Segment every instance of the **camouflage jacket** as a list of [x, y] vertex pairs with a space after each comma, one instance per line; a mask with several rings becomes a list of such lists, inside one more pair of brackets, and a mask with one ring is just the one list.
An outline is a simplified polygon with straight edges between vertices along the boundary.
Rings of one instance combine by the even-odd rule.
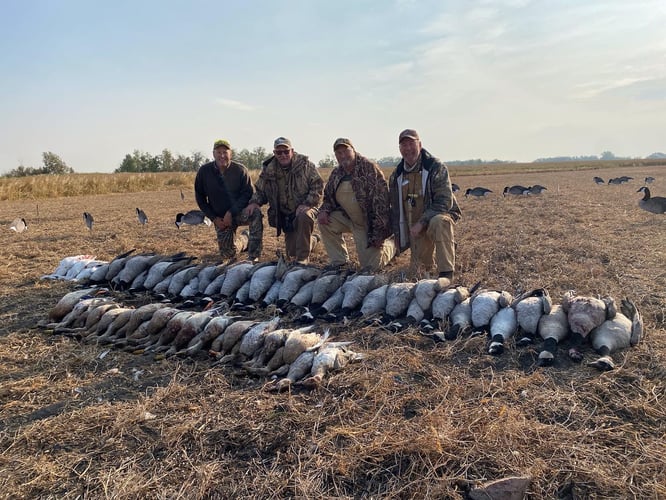
[[[355, 169], [351, 176], [351, 184], [357, 201], [361, 209], [366, 215], [368, 231], [368, 244], [377, 246], [392, 234], [389, 219], [389, 197], [388, 186], [383, 173], [378, 165], [357, 153]], [[338, 166], [332, 171], [324, 190], [324, 200], [320, 210], [329, 213], [338, 210], [345, 212], [336, 200], [336, 192], [342, 179], [346, 175], [342, 167]]]
[[[316, 209], [321, 202], [323, 189], [323, 180], [314, 164], [307, 156], [294, 152], [291, 168], [287, 169], [286, 181], [287, 187], [295, 200], [297, 206], [303, 204]], [[256, 203], [260, 205], [268, 204], [268, 221], [270, 226], [278, 228], [278, 235], [281, 228], [279, 221], [281, 217], [278, 195], [277, 171], [280, 167], [274, 155], [263, 162], [262, 172], [256, 182], [254, 194], [249, 203]]]
[[[427, 150], [421, 149], [421, 163], [425, 177], [426, 175], [424, 194], [424, 213], [419, 221], [426, 225], [435, 214], [448, 214], [456, 222], [461, 218], [461, 212], [451, 188], [451, 184], [448, 169], [439, 159], [434, 157]], [[400, 208], [402, 204], [399, 194], [398, 183], [404, 170], [404, 160], [402, 160], [391, 175], [389, 181], [389, 185], [391, 205], [391, 226], [396, 238], [396, 247], [399, 252], [406, 250], [409, 246], [409, 239], [401, 236], [400, 227], [401, 217]]]

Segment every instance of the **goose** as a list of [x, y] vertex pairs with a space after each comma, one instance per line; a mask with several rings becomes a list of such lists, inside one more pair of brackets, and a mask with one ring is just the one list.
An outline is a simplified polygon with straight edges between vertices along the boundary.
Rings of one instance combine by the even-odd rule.
[[163, 329], [161, 330], [159, 338], [155, 341], [141, 344], [139, 347], [143, 349], [144, 353], [156, 352], [161, 351], [163, 347], [171, 344], [178, 334], [188, 319], [196, 313], [189, 311], [183, 311], [181, 310], [171, 318]]
[[271, 287], [275, 281], [275, 275], [277, 268], [277, 264], [265, 263], [254, 270], [250, 278], [250, 286], [248, 296], [248, 300], [254, 303], [259, 301]]
[[91, 255], [77, 255], [63, 258], [59, 263], [55, 270], [50, 274], [42, 276], [41, 279], [54, 280], [59, 279], [63, 279], [74, 265], [81, 260], [85, 260], [89, 261], [95, 259], [95, 256]]
[[321, 274], [315, 281], [310, 306], [315, 309], [321, 306], [337, 289], [341, 287], [346, 280], [348, 275], [348, 271], [340, 272], [329, 271]]
[[620, 178], [612, 178], [608, 180], [608, 184], [617, 185], [619, 185], [623, 183], [623, 180]]
[[208, 265], [203, 268], [198, 275], [199, 280], [198, 289], [199, 294], [204, 294], [206, 289], [211, 282], [221, 274], [223, 273], [226, 268], [224, 265]]
[[226, 271], [226, 276], [220, 288], [219, 294], [224, 298], [228, 298], [235, 294], [238, 290], [248, 279], [254, 264], [248, 262], [240, 261], [229, 266]]
[[185, 213], [177, 213], [175, 221], [175, 225], [180, 229], [183, 224], [192, 225], [199, 225], [204, 224], [208, 226], [212, 224], [211, 220], [205, 215], [203, 211], [199, 210], [191, 210]]
[[393, 283], [389, 285], [386, 294], [386, 305], [385, 312], [388, 318], [392, 319], [396, 319], [404, 315], [408, 308], [411, 301], [414, 296], [415, 283], [404, 282], [402, 283]]
[[243, 284], [236, 292], [234, 296], [233, 303], [236, 309], [243, 309], [247, 307], [251, 310], [254, 306], [245, 306], [250, 303], [249, 296], [250, 285], [251, 283], [249, 279], [243, 283]]
[[94, 222], [94, 219], [91, 213], [87, 212], [83, 212], [83, 219], [85, 224], [90, 231], [92, 231]]
[[643, 325], [642, 318], [635, 304], [630, 300], [625, 298], [621, 302], [621, 313], [617, 313], [615, 317], [607, 320], [590, 332], [590, 337], [593, 348], [602, 356], [598, 359], [587, 364], [601, 370], [612, 370], [615, 366], [610, 354], [620, 349], [632, 346], [637, 345], [641, 339], [643, 332]]
[[302, 267], [297, 265], [283, 275], [282, 280], [282, 284], [279, 290], [277, 303], [278, 307], [282, 307], [288, 303], [291, 299], [300, 289], [304, 284], [317, 278], [321, 271], [315, 267], [307, 266]]
[[655, 177], [651, 176], [648, 176], [644, 178], [644, 183], [646, 184], [650, 184], [655, 181]]
[[418, 324], [425, 318], [425, 312], [419, 303], [419, 302], [415, 296], [409, 304], [407, 309], [405, 313], [406, 322], [406, 326]]
[[205, 326], [203, 330], [190, 340], [186, 348], [176, 354], [190, 356], [204, 349], [218, 337], [223, 334], [227, 327], [240, 318], [239, 316], [230, 316], [226, 314], [223, 314], [212, 317]]
[[617, 310], [615, 300], [610, 297], [599, 298], [583, 296], [577, 296], [573, 289], [564, 294], [562, 302], [562, 307], [566, 314], [570, 329], [572, 333], [571, 338], [571, 346], [569, 350], [569, 357], [574, 361], [578, 362], [582, 361], [583, 356], [579, 349], [580, 346], [592, 330], [600, 325], [608, 319], [614, 318]]
[[290, 388], [292, 384], [301, 379], [311, 371], [315, 355], [315, 351], [305, 351], [299, 355], [299, 357], [290, 364], [288, 369], [287, 376], [274, 382], [266, 387], [267, 390], [281, 392]]
[[431, 305], [432, 313], [432, 317], [442, 322], [445, 321], [456, 305], [469, 297], [469, 291], [466, 287], [460, 286], [455, 286], [437, 294], [437, 295], [433, 300]]
[[490, 331], [491, 341], [488, 348], [488, 353], [495, 355], [503, 354], [504, 348], [504, 343], [516, 332], [518, 324], [516, 317], [516, 311], [511, 307], [507, 306], [500, 308], [498, 312], [494, 314], [490, 321]]
[[486, 290], [482, 289], [474, 293], [471, 297], [471, 308], [472, 306], [471, 316], [472, 324], [476, 330], [487, 330], [490, 324], [491, 319], [500, 309], [508, 306], [512, 301], [511, 293], [504, 291]]
[[282, 285], [282, 281], [278, 280], [274, 282], [261, 300], [260, 305], [263, 307], [267, 307], [277, 302]]
[[247, 361], [242, 364], [243, 368], [249, 372], [256, 375], [264, 375], [278, 368], [284, 364], [283, 355], [285, 342], [290, 335], [295, 332], [297, 334], [309, 333], [314, 327], [314, 325], [308, 325], [295, 330], [288, 328], [283, 328], [270, 331], [265, 334], [262, 347], [256, 352], [253, 358]]
[[139, 327], [143, 323], [150, 320], [157, 310], [167, 308], [167, 304], [159, 303], [149, 303], [132, 310], [130, 317], [125, 325], [116, 332], [116, 337], [121, 338], [119, 337], [129, 336], [135, 332]]
[[465, 193], [465, 197], [472, 196], [479, 198], [479, 197], [483, 197], [492, 192], [491, 190], [483, 187], [475, 187], [473, 188], [468, 188]]
[[93, 296], [103, 289], [92, 287], [73, 291], [66, 294], [58, 301], [54, 307], [49, 310], [47, 317], [53, 322], [59, 322], [70, 312], [78, 302], [85, 298], [88, 298]]
[[471, 304], [471, 298], [468, 297], [455, 305], [449, 316], [449, 327], [444, 336], [446, 340], [453, 340], [457, 338], [461, 335], [471, 330], [472, 325], [471, 316], [472, 311]]
[[634, 179], [633, 177], [627, 176], [626, 175], [618, 178], [618, 179], [620, 182], [621, 183], [629, 182], [629, 181]]
[[561, 305], [553, 305], [549, 313], [541, 315], [538, 325], [538, 334], [544, 341], [542, 350], [539, 355], [537, 362], [538, 366], [550, 366], [554, 361], [558, 344], [567, 337], [569, 330], [567, 315]]
[[535, 335], [537, 334], [539, 321], [542, 315], [550, 313], [552, 306], [552, 300], [547, 290], [543, 288], [539, 288], [527, 292], [515, 298], [510, 306], [515, 310], [519, 329], [521, 335], [517, 343], [519, 345], [526, 345], [532, 342]]
[[537, 184], [532, 186], [531, 186], [527, 189], [529, 189], [529, 194], [539, 195], [540, 194], [545, 190], [547, 190], [548, 189], [544, 186]]
[[104, 313], [98, 322], [95, 328], [85, 333], [83, 340], [92, 342], [106, 333], [112, 326], [115, 321], [120, 317], [123, 319], [118, 320], [121, 325], [129, 319], [129, 315], [133, 309], [126, 307], [119, 307], [108, 310]]
[[297, 293], [293, 296], [289, 302], [289, 306], [294, 306], [297, 308], [306, 308], [311, 302], [315, 285], [315, 281], [311, 281], [304, 284]]
[[123, 290], [127, 290], [137, 276], [150, 268], [162, 258], [161, 256], [150, 253], [146, 254], [139, 254], [129, 257], [125, 260], [122, 268], [115, 277], [110, 280], [112, 284]]
[[382, 285], [382, 277], [374, 274], [358, 274], [345, 281], [341, 288], [344, 295], [341, 306], [343, 314], [347, 315], [352, 311], [361, 306], [365, 297], [369, 292]]
[[59, 321], [45, 325], [46, 328], [52, 329], [54, 333], [61, 333], [72, 328], [79, 328], [83, 326], [87, 318], [87, 314], [90, 309], [107, 302], [112, 299], [106, 298], [102, 298], [90, 296], [86, 296], [77, 302], [71, 310]]
[[121, 305], [112, 300], [107, 302], [100, 305], [92, 310], [87, 316], [82, 332], [81, 331], [82, 336], [87, 336], [91, 332], [95, 330], [101, 319], [109, 310], [114, 309], [121, 307]]
[[233, 322], [217, 337], [213, 341], [209, 350], [209, 354], [219, 359], [224, 355], [232, 350], [232, 349], [238, 342], [246, 331], [258, 322], [254, 320], [241, 320]]
[[97, 265], [101, 261], [97, 261], [94, 257], [89, 259], [82, 259], [76, 262], [72, 266], [67, 272], [63, 278], [66, 280], [75, 280], [77, 276], [83, 272], [89, 265]]
[[267, 321], [259, 323], [248, 330], [242, 338], [240, 342], [239, 353], [247, 360], [253, 357], [256, 352], [263, 347], [266, 334], [276, 329], [280, 321], [279, 315]]
[[657, 214], [661, 214], [666, 213], [666, 197], [651, 197], [650, 189], [643, 185], [637, 192], [643, 192], [644, 194], [643, 198], [639, 202], [639, 207], [649, 212]]
[[425, 312], [430, 310], [434, 299], [442, 289], [439, 279], [422, 279], [417, 282], [414, 291], [414, 296], [420, 308]]
[[11, 224], [9, 228], [11, 230], [17, 233], [21, 233], [25, 231], [28, 227], [28, 225], [25, 219], [26, 218], [16, 218]]
[[164, 357], [169, 357], [175, 354], [181, 349], [186, 347], [192, 339], [196, 337], [199, 333], [203, 331], [205, 327], [216, 313], [217, 312], [213, 309], [193, 313], [189, 318], [188, 317], [174, 338], [169, 347], [164, 354]]
[[117, 311], [108, 327], [102, 332], [98, 331], [96, 335], [90, 335], [86, 337], [86, 340], [94, 341], [99, 344], [107, 343], [111, 343], [114, 341], [119, 330], [123, 328], [131, 318], [131, 316], [135, 309], [131, 307], [121, 307], [107, 312], [107, 314]]
[[212, 280], [206, 287], [203, 293], [207, 296], [219, 295], [222, 286], [226, 278], [226, 265], [225, 269]]
[[201, 270], [201, 266], [192, 265], [185, 267], [173, 274], [167, 288], [167, 294], [172, 297], [177, 297], [183, 289]]
[[596, 177], [593, 177], [593, 181], [598, 185], [602, 185], [606, 183], [605, 182], [604, 179], [598, 176], [594, 176]]
[[512, 186], [506, 186], [503, 191], [503, 196], [506, 196], [507, 194], [514, 195], [525, 195], [530, 193], [529, 188], [521, 185], [514, 185]]
[[140, 224], [144, 225], [148, 223], [148, 218], [144, 211], [141, 209], [137, 207], [136, 210], [137, 217]]
[[386, 306], [386, 295], [389, 285], [385, 284], [369, 292], [363, 300], [360, 310], [362, 316], [368, 318], [384, 314]]
[[363, 355], [350, 350], [346, 347], [351, 342], [339, 342], [335, 343], [329, 343], [318, 350], [313, 360], [310, 372], [310, 376], [301, 381], [300, 385], [310, 388], [319, 387], [327, 373], [341, 369], [350, 363], [364, 359]]
[[133, 249], [117, 256], [110, 262], [105, 275], [103, 281], [109, 282], [122, 270], [127, 259], [134, 253], [135, 249]]
[[186, 284], [181, 290], [177, 295], [182, 298], [187, 299], [195, 297], [199, 294], [199, 279], [198, 275], [193, 276]]
[[175, 315], [181, 312], [181, 310], [167, 305], [167, 307], [161, 308], [156, 310], [148, 321], [141, 324], [136, 331], [127, 335], [127, 341], [131, 344], [136, 345], [142, 342], [151, 343], [151, 336], [154, 337], [153, 341], [157, 340], [168, 323]]

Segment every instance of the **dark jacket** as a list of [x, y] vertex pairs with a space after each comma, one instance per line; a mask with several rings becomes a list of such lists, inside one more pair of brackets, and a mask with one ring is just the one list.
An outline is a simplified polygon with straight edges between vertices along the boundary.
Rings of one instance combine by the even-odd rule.
[[[323, 181], [315, 165], [307, 156], [294, 152], [291, 165], [286, 171], [286, 186], [295, 201], [297, 206], [303, 204], [316, 209], [321, 202], [323, 189]], [[264, 161], [262, 171], [257, 181], [255, 191], [249, 203], [256, 203], [260, 205], [269, 204], [268, 213], [269, 226], [278, 228], [278, 235], [282, 228], [279, 222], [283, 211], [279, 206], [277, 173], [277, 169], [282, 168], [275, 157], [271, 157]]]
[[247, 169], [242, 164], [232, 161], [223, 175], [221, 174], [214, 161], [201, 165], [195, 179], [195, 195], [198, 206], [211, 221], [216, 217], [223, 217], [228, 210], [235, 217], [246, 207], [254, 191], [253, 185]]
[[[356, 199], [365, 215], [368, 231], [368, 244], [377, 246], [392, 234], [389, 218], [389, 207], [388, 186], [383, 173], [377, 164], [356, 153], [356, 166], [351, 178], [351, 183]], [[332, 171], [324, 190], [324, 200], [320, 210], [329, 213], [337, 210], [344, 211], [337, 201], [335, 195], [339, 185], [345, 175], [344, 169], [339, 166]]]
[[[424, 213], [419, 221], [426, 225], [435, 214], [448, 214], [456, 223], [461, 217], [461, 212], [451, 188], [451, 184], [448, 170], [444, 163], [422, 148], [421, 153], [421, 165], [427, 176], [424, 193]], [[398, 165], [390, 177], [389, 184], [391, 207], [391, 225], [396, 238], [396, 248], [400, 251], [406, 250], [409, 246], [409, 241], [403, 241], [400, 237], [400, 201], [398, 187], [398, 179], [404, 171], [404, 158]]]

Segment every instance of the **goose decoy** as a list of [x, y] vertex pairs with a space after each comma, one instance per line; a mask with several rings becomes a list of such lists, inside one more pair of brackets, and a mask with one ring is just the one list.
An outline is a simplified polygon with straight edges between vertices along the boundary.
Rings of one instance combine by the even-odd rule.
[[544, 186], [537, 184], [532, 186], [531, 186], [527, 189], [529, 189], [529, 194], [533, 194], [537, 195], [541, 194], [544, 190], [548, 189]]
[[530, 189], [527, 187], [520, 185], [515, 185], [511, 186], [506, 186], [503, 191], [503, 196], [506, 196], [507, 194], [514, 195], [525, 195], [530, 193]]
[[452, 192], [454, 193], [460, 191], [460, 188], [458, 184], [454, 183], [451, 184]]
[[83, 214], [83, 218], [85, 225], [89, 228], [87, 229], [92, 230], [94, 221], [93, 215], [88, 212], [84, 212]]
[[596, 176], [592, 178], [597, 185], [601, 185], [605, 184], [605, 182], [603, 178]]
[[136, 210], [138, 220], [140, 224], [144, 225], [148, 222], [148, 218], [147, 216], [143, 210], [137, 207]]
[[185, 213], [177, 213], [175, 221], [176, 226], [180, 229], [181, 225], [185, 224], [192, 225], [196, 225], [205, 224], [209, 226], [212, 224], [211, 220], [205, 215], [203, 211], [199, 210], [192, 210]]
[[608, 184], [619, 185], [623, 182], [621, 178], [612, 178], [608, 180]]
[[25, 231], [27, 229], [28, 225], [25, 219], [23, 218], [17, 218], [11, 223], [10, 228], [10, 230], [14, 231], [17, 233], [21, 233]]
[[468, 188], [465, 193], [465, 197], [472, 196], [479, 198], [477, 197], [483, 197], [489, 193], [493, 192], [489, 189], [482, 187], [475, 187], [473, 188]]
[[645, 176], [644, 183], [646, 184], [650, 184], [655, 181], [655, 178], [651, 176], [647, 176], [646, 178]]
[[666, 197], [651, 197], [650, 189], [644, 186], [639, 188], [637, 192], [643, 192], [644, 194], [643, 198], [639, 202], [639, 207], [649, 212], [657, 214], [661, 214], [666, 213]]
[[182, 201], [185, 201], [185, 196], [181, 188], [180, 192], [180, 196]]

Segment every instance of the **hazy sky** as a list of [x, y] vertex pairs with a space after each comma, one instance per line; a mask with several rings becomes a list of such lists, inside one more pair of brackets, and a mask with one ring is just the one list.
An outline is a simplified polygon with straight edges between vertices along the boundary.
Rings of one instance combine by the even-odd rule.
[[210, 157], [213, 140], [226, 137], [236, 149], [262, 147], [270, 150], [276, 136], [290, 136], [296, 150], [317, 161], [331, 153], [335, 137], [349, 136], [358, 151], [369, 157], [398, 156], [397, 135], [402, 128], [417, 128], [425, 147], [443, 160], [486, 159], [528, 161], [547, 156], [600, 154], [608, 149], [619, 156], [643, 157], [666, 147], [666, 0], [293, 0], [231, 1], [113, 0], [1, 0], [0, 11], [0, 174], [20, 166], [42, 167], [42, 152], [53, 151], [77, 172], [112, 172], [134, 149], [156, 155], [164, 149], [186, 155], [199, 151]]

